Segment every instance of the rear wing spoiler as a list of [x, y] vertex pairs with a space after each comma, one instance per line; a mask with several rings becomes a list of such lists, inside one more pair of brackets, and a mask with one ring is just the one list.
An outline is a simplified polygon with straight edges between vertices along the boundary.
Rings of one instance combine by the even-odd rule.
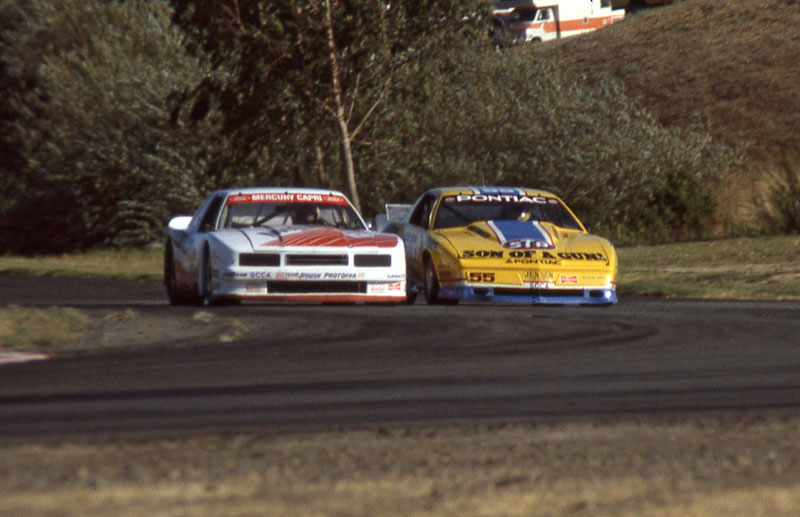
[[408, 204], [388, 204], [388, 202], [385, 206], [387, 218], [388, 222], [393, 222], [398, 223], [403, 221], [409, 212], [412, 205]]
[[376, 214], [373, 219], [371, 227], [372, 230], [382, 232], [392, 223], [400, 223], [404, 220], [411, 209], [412, 205], [408, 204], [395, 204], [387, 203], [385, 206], [385, 212]]

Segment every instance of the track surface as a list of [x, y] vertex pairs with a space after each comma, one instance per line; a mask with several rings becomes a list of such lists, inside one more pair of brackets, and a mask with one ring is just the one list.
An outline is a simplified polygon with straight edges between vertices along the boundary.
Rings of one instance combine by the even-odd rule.
[[[181, 341], [118, 351], [67, 356], [0, 367], [0, 436], [45, 435], [105, 432], [239, 431], [250, 428], [329, 428], [377, 423], [435, 422], [440, 420], [513, 419], [697, 410], [800, 407], [800, 306], [796, 303], [625, 300], [611, 309], [490, 305], [402, 306], [250, 305], [203, 309], [221, 316], [234, 316], [250, 330], [246, 337], [231, 343]], [[168, 307], [159, 282], [34, 278], [0, 274], [0, 305], [69, 306], [90, 310], [130, 308], [152, 316], [192, 315], [200, 309]]]

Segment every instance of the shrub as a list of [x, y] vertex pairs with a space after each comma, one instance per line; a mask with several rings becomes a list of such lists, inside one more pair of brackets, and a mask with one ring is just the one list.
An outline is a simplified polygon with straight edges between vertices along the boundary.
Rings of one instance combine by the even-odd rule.
[[624, 94], [620, 86], [608, 77], [590, 83], [547, 56], [528, 47], [516, 47], [500, 53], [482, 50], [447, 49], [408, 71], [394, 97], [387, 104], [378, 133], [380, 144], [361, 151], [370, 156], [368, 177], [374, 203], [385, 199], [410, 201], [427, 187], [449, 184], [494, 184], [527, 186], [550, 189], [564, 198], [592, 228], [622, 242], [697, 237], [707, 231], [713, 209], [714, 184], [736, 166], [736, 153], [719, 146], [702, 130], [680, 132], [667, 130]]
[[171, 113], [169, 99], [207, 73], [201, 61], [184, 54], [179, 33], [169, 25], [170, 8], [165, 0], [149, 2], [109, 2], [102, 0], [36, 0], [16, 3], [19, 21], [4, 32], [3, 58], [11, 84], [22, 85], [8, 91], [7, 107], [13, 114], [3, 128], [21, 156], [21, 163], [6, 172], [15, 185], [6, 184], [4, 193], [10, 201], [4, 208], [6, 223], [0, 248], [22, 251], [56, 251], [102, 243], [120, 246], [140, 245], [161, 239], [164, 222], [173, 213], [193, 208], [204, 194], [205, 174], [216, 146], [211, 127], [192, 127]]

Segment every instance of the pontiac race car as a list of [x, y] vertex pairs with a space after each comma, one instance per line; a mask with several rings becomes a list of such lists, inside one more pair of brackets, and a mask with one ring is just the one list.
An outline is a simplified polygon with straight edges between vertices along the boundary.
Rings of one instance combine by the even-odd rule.
[[[516, 303], [610, 305], [616, 303], [617, 255], [611, 242], [590, 234], [570, 209], [554, 194], [542, 190], [501, 187], [454, 187], [432, 189], [422, 195], [400, 220], [389, 220], [385, 230], [399, 235], [405, 241], [408, 296], [410, 302], [422, 291], [428, 303], [457, 303], [461, 299]], [[392, 207], [397, 214], [397, 204]]]
[[406, 298], [404, 245], [397, 236], [369, 231], [360, 215], [341, 192], [315, 189], [249, 188], [218, 191], [209, 196], [193, 216], [179, 216], [169, 220], [164, 262], [164, 281], [170, 303], [174, 305], [234, 302], [246, 300], [349, 303], [354, 302], [403, 302]]

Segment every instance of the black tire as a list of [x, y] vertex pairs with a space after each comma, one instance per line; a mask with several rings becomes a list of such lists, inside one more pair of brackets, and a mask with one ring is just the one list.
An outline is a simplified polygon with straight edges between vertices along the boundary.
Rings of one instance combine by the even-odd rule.
[[406, 295], [406, 299], [405, 303], [408, 305], [412, 305], [415, 303], [418, 296], [418, 292], [414, 289], [410, 287], [407, 279]]
[[451, 305], [455, 305], [460, 301], [457, 299], [444, 299], [439, 297], [439, 290], [440, 286], [438, 281], [438, 277], [435, 270], [432, 260], [428, 257], [426, 257], [423, 269], [424, 295], [427, 303], [440, 305], [442, 304]]
[[199, 296], [202, 301], [208, 301], [210, 306], [212, 304], [211, 299], [213, 295], [213, 291], [211, 283], [212, 281], [212, 266], [209, 249], [206, 245], [203, 252], [202, 265], [200, 272], [201, 277], [198, 282], [198, 286]]
[[203, 260], [202, 277], [198, 283], [198, 288], [203, 291], [198, 297], [200, 306], [205, 302], [210, 306], [240, 305], [240, 300], [224, 297], [213, 297], [213, 291], [211, 282], [212, 274], [212, 263], [210, 257], [210, 253], [207, 247], [204, 249]]

